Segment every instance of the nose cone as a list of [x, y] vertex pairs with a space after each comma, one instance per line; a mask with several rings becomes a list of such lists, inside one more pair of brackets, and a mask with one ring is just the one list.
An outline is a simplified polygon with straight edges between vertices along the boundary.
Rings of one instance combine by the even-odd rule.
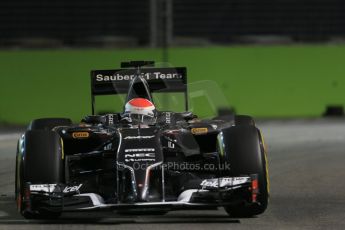
[[140, 129], [140, 133], [138, 133], [138, 129], [126, 128], [121, 130], [121, 142], [117, 156], [117, 162], [122, 166], [118, 169], [120, 170], [119, 185], [119, 192], [122, 191], [119, 197], [123, 197], [122, 202], [140, 202], [149, 201], [152, 199], [161, 199], [162, 194], [157, 194], [156, 190], [161, 192], [162, 182], [160, 178], [162, 178], [162, 171], [159, 167], [163, 161], [163, 155], [161, 147], [160, 138], [161, 137], [159, 128], [153, 127]]

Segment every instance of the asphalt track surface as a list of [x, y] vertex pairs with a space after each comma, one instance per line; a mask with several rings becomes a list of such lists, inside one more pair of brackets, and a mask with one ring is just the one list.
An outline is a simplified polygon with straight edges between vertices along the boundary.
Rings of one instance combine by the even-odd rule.
[[25, 220], [16, 212], [13, 192], [14, 182], [15, 153], [17, 132], [0, 130], [0, 229], [152, 229], [210, 229], [214, 230], [219, 229], [345, 229], [345, 119], [340, 119], [317, 120], [261, 121], [258, 125], [265, 135], [269, 151], [269, 157], [271, 189], [271, 197], [269, 206], [266, 212], [258, 217], [238, 219], [229, 218], [223, 209], [208, 211], [177, 211], [159, 216], [149, 215], [145, 216], [131, 215], [121, 215], [111, 212], [65, 213], [60, 220], [52, 221], [39, 221]]

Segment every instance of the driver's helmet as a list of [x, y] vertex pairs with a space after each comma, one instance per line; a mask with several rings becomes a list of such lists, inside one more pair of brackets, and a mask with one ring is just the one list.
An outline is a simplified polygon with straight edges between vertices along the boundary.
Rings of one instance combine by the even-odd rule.
[[155, 118], [155, 107], [153, 103], [149, 100], [144, 98], [133, 98], [126, 103], [125, 108], [125, 113], [124, 115], [130, 118], [132, 122], [145, 123], [154, 123], [156, 119]]

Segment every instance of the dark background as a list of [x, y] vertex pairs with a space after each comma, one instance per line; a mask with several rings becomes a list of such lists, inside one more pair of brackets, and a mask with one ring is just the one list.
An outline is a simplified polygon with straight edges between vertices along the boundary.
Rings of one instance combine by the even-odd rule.
[[[100, 43], [111, 42], [127, 46], [139, 46], [152, 44], [152, 34], [153, 22], [151, 13], [154, 6], [157, 10], [156, 19], [159, 23], [164, 16], [171, 20], [171, 28], [169, 32], [174, 38], [171, 43], [186, 44], [198, 44], [206, 42], [228, 44], [235, 43], [250, 42], [258, 36], [271, 36], [269, 41], [282, 42], [322, 42], [345, 36], [345, 2], [341, 0], [187, 0], [168, 0], [172, 14], [167, 15], [164, 7], [165, 1], [161, 0], [149, 0], [143, 1], [129, 0], [125, 1], [103, 0], [99, 1], [67, 0], [54, 1], [34, 0], [1, 0], [0, 5], [0, 46], [26, 45], [25, 39], [38, 39], [43, 43], [53, 45], [82, 46], [96, 46]], [[152, 45], [159, 45], [159, 42]]]

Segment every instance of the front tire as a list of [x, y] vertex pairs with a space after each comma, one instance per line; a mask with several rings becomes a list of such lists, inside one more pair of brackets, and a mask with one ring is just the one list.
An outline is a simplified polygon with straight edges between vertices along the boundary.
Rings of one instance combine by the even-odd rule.
[[253, 118], [251, 116], [245, 115], [235, 115], [235, 125], [250, 125], [255, 126], [255, 122]]
[[59, 211], [51, 211], [44, 209], [42, 209], [34, 203], [27, 204], [29, 201], [25, 200], [26, 187], [27, 183], [36, 184], [55, 184], [63, 182], [63, 150], [61, 144], [61, 138], [56, 132], [43, 130], [35, 130], [25, 132], [23, 147], [19, 146], [17, 154], [16, 171], [16, 198], [18, 211], [27, 219], [53, 219], [59, 217], [62, 213]]
[[234, 176], [240, 176], [253, 174], [257, 174], [259, 185], [259, 193], [257, 197], [257, 203], [242, 203], [224, 207], [228, 214], [233, 217], [249, 217], [263, 213], [266, 209], [268, 204], [269, 192], [268, 172], [266, 154], [263, 141], [260, 131], [254, 125], [238, 125], [222, 131], [223, 139], [223, 143], [224, 161], [230, 164], [230, 171], [227, 175]]
[[36, 119], [32, 121], [31, 122], [28, 128], [28, 130], [51, 130], [55, 127], [60, 126], [70, 126], [72, 123], [71, 119], [67, 118], [42, 118], [40, 119]]

